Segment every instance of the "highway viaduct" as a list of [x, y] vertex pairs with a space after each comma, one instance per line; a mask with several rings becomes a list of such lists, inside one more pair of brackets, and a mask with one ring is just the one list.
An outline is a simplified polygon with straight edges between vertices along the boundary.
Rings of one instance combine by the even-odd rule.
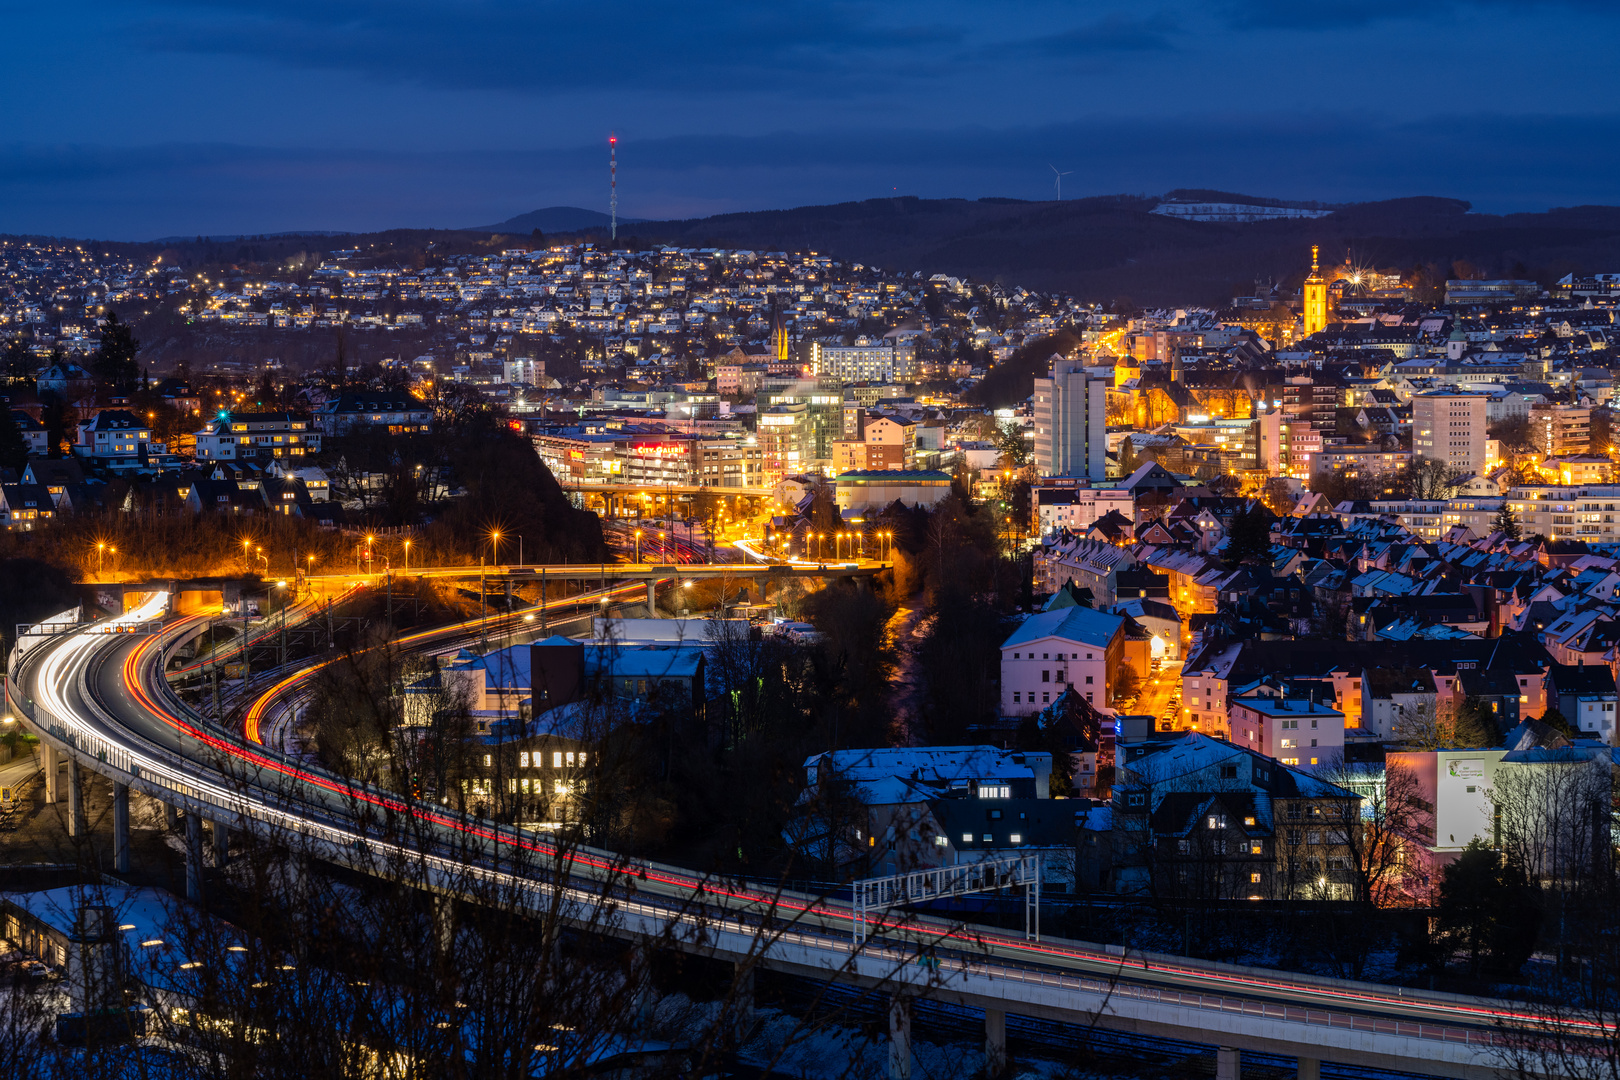
[[[987, 1065], [1005, 1061], [1005, 1015], [1010, 1012], [1218, 1046], [1218, 1080], [1237, 1080], [1243, 1050], [1296, 1056], [1305, 1080], [1318, 1076], [1320, 1061], [1479, 1080], [1501, 1075], [1503, 1029], [1522, 1028], [1533, 1019], [1513, 1003], [1242, 967], [1060, 940], [1031, 940], [914, 916], [857, 946], [847, 903], [791, 893], [756, 893], [675, 867], [636, 863], [637, 890], [619, 903], [618, 935], [725, 961], [881, 989], [890, 995], [891, 1077], [908, 1080], [911, 1072], [910, 1003], [920, 997], [950, 1001], [985, 1011]], [[162, 642], [148, 630], [162, 604], [154, 602], [126, 616], [83, 627], [62, 625], [25, 637], [10, 665], [11, 709], [42, 737], [49, 799], [62, 798], [58, 760], [67, 760], [69, 827], [83, 829], [82, 785], [98, 774], [114, 784], [114, 867], [128, 867], [128, 793], [141, 791], [185, 813], [188, 863], [201, 878], [203, 819], [254, 833], [292, 826], [320, 857], [359, 870], [376, 870], [363, 835], [322, 792], [336, 785], [349, 797], [380, 797], [311, 766], [211, 728], [173, 695], [162, 676]], [[536, 834], [428, 807], [435, 828], [477, 835], [483, 849], [550, 843]], [[578, 884], [514, 880], [535, 893], [537, 905], [559, 887], [578, 905], [600, 904], [602, 876], [575, 861]], [[801, 918], [767, 939], [757, 917], [761, 904], [794, 909]], [[298, 788], [293, 793], [227, 782], [269, 774]]]

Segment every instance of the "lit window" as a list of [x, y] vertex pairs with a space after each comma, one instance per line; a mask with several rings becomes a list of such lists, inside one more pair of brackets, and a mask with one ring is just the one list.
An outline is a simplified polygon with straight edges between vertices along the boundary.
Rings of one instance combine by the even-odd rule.
[[[529, 752], [525, 751], [520, 753], [520, 767], [529, 767], [530, 763], [530, 756]], [[525, 781], [525, 785], [527, 785], [527, 781]]]
[[483, 763], [485, 767], [492, 767], [492, 754], [485, 754]]
[[1010, 834], [1010, 842], [1013, 844], [1020, 844], [1022, 840], [1021, 834], [1017, 833]]
[[553, 753], [553, 768], [561, 768], [563, 757], [562, 752], [558, 751]]
[[963, 833], [962, 839], [964, 843], [971, 843], [973, 838], [971, 833]]

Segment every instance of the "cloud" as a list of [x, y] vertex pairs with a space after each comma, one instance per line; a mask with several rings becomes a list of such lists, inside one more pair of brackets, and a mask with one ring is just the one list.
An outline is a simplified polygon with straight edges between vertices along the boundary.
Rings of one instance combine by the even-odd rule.
[[1231, 25], [1240, 29], [1272, 28], [1307, 30], [1353, 29], [1394, 20], [1430, 20], [1454, 18], [1476, 10], [1522, 15], [1561, 12], [1588, 15], [1613, 15], [1616, 9], [1605, 0], [1318, 0], [1314, 3], [1297, 0], [1227, 0], [1225, 11]]
[[1174, 47], [1166, 20], [1151, 20], [1116, 14], [1112, 14], [1087, 25], [1020, 43], [1014, 47], [1043, 57], [1060, 59], [1081, 58], [1111, 53], [1150, 52], [1167, 51]]
[[[1592, 118], [1463, 116], [1420, 122], [1383, 121], [1365, 115], [1325, 113], [1304, 118], [1281, 114], [1186, 117], [1153, 122], [1103, 120], [1041, 127], [781, 131], [753, 136], [696, 136], [620, 143], [620, 213], [643, 218], [682, 217], [913, 194], [928, 197], [1051, 197], [1050, 160], [1072, 173], [1063, 183], [1066, 196], [1162, 192], [1176, 188], [1205, 188], [1328, 201], [1361, 201], [1422, 193], [1468, 199], [1483, 212], [1614, 202], [1612, 178], [1620, 169], [1620, 113]], [[496, 221], [551, 204], [606, 209], [606, 164], [600, 145], [525, 151], [393, 152], [170, 143], [125, 149], [102, 146], [0, 146], [0, 231], [109, 239], [292, 230], [459, 226]]]
[[351, 0], [337, 5], [326, 0], [162, 0], [132, 27], [136, 42], [151, 52], [251, 57], [287, 67], [355, 72], [375, 79], [457, 89], [556, 93], [631, 88], [750, 96], [809, 81], [825, 84], [858, 77], [868, 85], [883, 83], [888, 66], [959, 45], [965, 31], [942, 21], [906, 18], [903, 7], [877, 15], [867, 5], [787, 0], [764, 4], [740, 0], [694, 0], [678, 5], [642, 0], [605, 4], [552, 0]]

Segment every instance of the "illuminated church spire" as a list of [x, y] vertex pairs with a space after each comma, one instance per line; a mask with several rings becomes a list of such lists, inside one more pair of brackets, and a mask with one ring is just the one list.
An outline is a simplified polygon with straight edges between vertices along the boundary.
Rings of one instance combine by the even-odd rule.
[[1319, 266], [1319, 246], [1312, 245], [1312, 269], [1303, 286], [1303, 336], [1308, 336], [1325, 330], [1327, 325], [1327, 305], [1328, 283]]

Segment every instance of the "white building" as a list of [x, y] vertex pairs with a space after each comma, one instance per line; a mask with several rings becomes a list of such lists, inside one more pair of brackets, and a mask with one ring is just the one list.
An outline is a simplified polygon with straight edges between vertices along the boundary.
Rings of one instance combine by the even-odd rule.
[[1413, 456], [1440, 461], [1465, 474], [1480, 474], [1486, 471], [1486, 413], [1487, 399], [1486, 395], [1443, 390], [1435, 390], [1415, 395], [1412, 400], [1413, 412]]
[[1124, 653], [1124, 618], [1085, 607], [1071, 607], [1031, 615], [1001, 646], [1002, 715], [1011, 716], [1031, 715], [1057, 698], [1070, 684], [1098, 709], [1108, 705], [1108, 673], [1118, 669]]
[[1584, 540], [1596, 542], [1613, 542], [1620, 538], [1616, 531], [1620, 524], [1620, 485], [1537, 485], [1511, 488], [1507, 496], [1507, 506], [1518, 520], [1524, 535], [1542, 535], [1551, 540]]
[[320, 432], [312, 430], [310, 419], [288, 412], [248, 413], [231, 413], [222, 411], [213, 421], [195, 433], [196, 457], [199, 462], [268, 459], [319, 454], [321, 447]]
[[813, 341], [811, 348], [811, 366], [813, 374], [819, 378], [834, 378], [847, 382], [907, 383], [916, 379], [916, 359], [914, 345], [893, 339], [873, 343], [862, 337], [853, 346], [835, 346]]
[[1034, 380], [1034, 441], [1037, 466], [1042, 475], [1084, 475], [1095, 481], [1105, 480], [1107, 378], [1096, 377], [1079, 362], [1053, 357], [1050, 377]]
[[1306, 769], [1337, 761], [1342, 758], [1344, 742], [1344, 715], [1341, 711], [1306, 698], [1292, 698], [1271, 694], [1263, 686], [1258, 692], [1229, 699], [1231, 738], [1235, 744], [1273, 758], [1284, 765]]
[[1083, 533], [1097, 520], [1115, 510], [1128, 519], [1134, 520], [1134, 501], [1130, 492], [1122, 488], [1042, 487], [1035, 488], [1035, 503], [1039, 532], [1043, 539], [1049, 538], [1060, 529]]
[[73, 450], [76, 455], [105, 463], [126, 459], [134, 460], [147, 451], [153, 431], [128, 410], [104, 410], [78, 426], [78, 438]]

